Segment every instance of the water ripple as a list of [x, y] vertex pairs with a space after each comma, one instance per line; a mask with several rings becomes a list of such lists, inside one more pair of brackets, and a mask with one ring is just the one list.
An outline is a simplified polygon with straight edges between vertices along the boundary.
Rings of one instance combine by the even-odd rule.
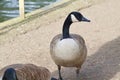
[[[18, 1], [20, 0], [0, 0], [0, 22], [2, 22], [9, 19], [19, 16], [19, 5]], [[53, 3], [54, 2], [59, 1], [57, 0], [25, 0], [25, 13], [27, 13], [39, 8], [40, 8]]]

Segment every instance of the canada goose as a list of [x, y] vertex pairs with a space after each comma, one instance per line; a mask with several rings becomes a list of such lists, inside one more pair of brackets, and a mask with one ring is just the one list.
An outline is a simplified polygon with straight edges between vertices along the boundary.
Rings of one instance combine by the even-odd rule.
[[9, 65], [5, 67], [0, 70], [0, 80], [58, 80], [54, 78], [51, 78], [51, 74], [49, 70], [44, 67], [40, 67], [32, 64], [11, 64], [13, 65]]
[[77, 80], [79, 76], [79, 70], [81, 67], [81, 66], [85, 60], [87, 55], [87, 50], [84, 39], [79, 35], [75, 34], [70, 34], [69, 31], [70, 25], [75, 22], [81, 21], [90, 22], [90, 20], [86, 19], [81, 13], [77, 12], [71, 12], [66, 19], [63, 26], [62, 33], [63, 34], [59, 34], [55, 36], [52, 40], [50, 44], [50, 53], [53, 60], [58, 67], [59, 75], [59, 79], [62, 80], [63, 80], [61, 74], [61, 66], [66, 67], [76, 67], [77, 69], [76, 68]]

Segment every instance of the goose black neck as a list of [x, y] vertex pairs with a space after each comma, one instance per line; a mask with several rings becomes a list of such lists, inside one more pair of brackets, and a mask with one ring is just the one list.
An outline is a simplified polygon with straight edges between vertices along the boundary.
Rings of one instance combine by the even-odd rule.
[[66, 19], [63, 26], [62, 34], [63, 38], [61, 39], [70, 38], [69, 30], [71, 23], [72, 25], [72, 19], [71, 21], [70, 14]]
[[8, 68], [5, 72], [3, 77], [2, 80], [19, 80], [17, 78], [16, 71], [12, 68]]

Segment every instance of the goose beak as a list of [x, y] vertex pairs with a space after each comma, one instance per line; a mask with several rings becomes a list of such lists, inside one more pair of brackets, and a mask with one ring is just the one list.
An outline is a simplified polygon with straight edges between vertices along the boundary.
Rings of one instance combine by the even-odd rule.
[[81, 21], [88, 22], [89, 22], [91, 21], [86, 18], [84, 17], [83, 16]]

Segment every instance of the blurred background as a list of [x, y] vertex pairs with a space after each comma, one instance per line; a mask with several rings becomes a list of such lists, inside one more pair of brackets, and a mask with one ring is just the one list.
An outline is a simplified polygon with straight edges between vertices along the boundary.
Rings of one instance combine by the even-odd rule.
[[[19, 0], [0, 0], [0, 22], [2, 22], [10, 19], [15, 17], [19, 16]], [[25, 0], [25, 13], [27, 13], [39, 8], [41, 8], [45, 6], [49, 5], [59, 0]]]

